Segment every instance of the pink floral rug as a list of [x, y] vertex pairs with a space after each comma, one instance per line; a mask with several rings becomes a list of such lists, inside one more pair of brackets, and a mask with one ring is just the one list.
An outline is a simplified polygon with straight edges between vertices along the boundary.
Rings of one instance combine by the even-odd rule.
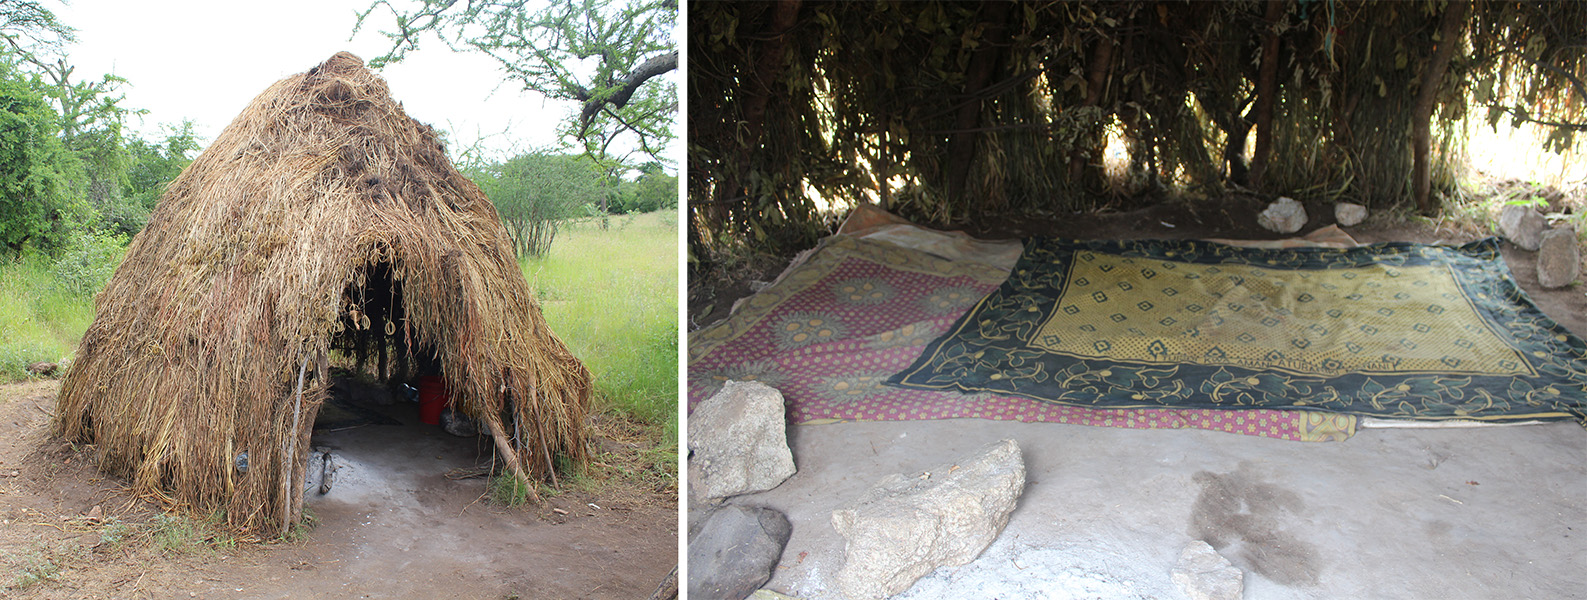
[[1339, 441], [1352, 436], [1357, 424], [1355, 416], [1306, 410], [1096, 409], [1001, 395], [903, 389], [881, 385], [888, 376], [909, 366], [925, 347], [1007, 277], [1007, 269], [973, 260], [949, 260], [897, 245], [840, 235], [827, 238], [803, 261], [784, 273], [773, 285], [745, 300], [728, 319], [689, 334], [689, 407], [715, 393], [726, 380], [759, 381], [779, 390], [788, 404], [790, 422], [805, 424], [847, 421], [890, 421], [965, 418], [1063, 423], [1144, 429], [1195, 428], [1299, 441]]

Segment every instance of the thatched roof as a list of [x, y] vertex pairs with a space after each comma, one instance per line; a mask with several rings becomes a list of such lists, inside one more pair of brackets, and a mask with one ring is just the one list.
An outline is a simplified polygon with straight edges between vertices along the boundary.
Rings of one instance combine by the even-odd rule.
[[[583, 463], [590, 374], [548, 328], [515, 259], [497, 213], [484, 194], [449, 163], [433, 129], [408, 117], [380, 79], [351, 54], [339, 53], [321, 65], [278, 82], [257, 97], [169, 187], [145, 230], [131, 242], [124, 261], [97, 301], [97, 318], [85, 335], [61, 391], [58, 430], [68, 440], [95, 444], [104, 471], [130, 478], [136, 491], [198, 510], [224, 509], [229, 524], [253, 531], [297, 521], [309, 431], [329, 385], [326, 361], [334, 334], [345, 320], [344, 290], [362, 287], [372, 267], [385, 263], [402, 289], [400, 335], [436, 350], [451, 393], [461, 410], [490, 424], [522, 425], [514, 450], [533, 476], [546, 475], [552, 454]], [[235, 457], [248, 451], [251, 467], [240, 472]]]

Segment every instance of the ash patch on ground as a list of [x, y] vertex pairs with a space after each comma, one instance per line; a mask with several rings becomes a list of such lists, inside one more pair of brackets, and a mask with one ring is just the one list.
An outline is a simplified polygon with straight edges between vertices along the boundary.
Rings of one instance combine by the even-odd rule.
[[[1251, 570], [1283, 585], [1311, 585], [1317, 582], [1320, 571], [1320, 558], [1315, 545], [1299, 539], [1283, 527], [1305, 511], [1305, 504], [1297, 493], [1262, 479], [1249, 462], [1242, 462], [1235, 472], [1222, 474], [1199, 470], [1192, 479], [1203, 487], [1192, 510], [1189, 535], [1203, 540], [1226, 556], [1234, 556], [1238, 567]], [[1232, 545], [1234, 553], [1227, 551]]]

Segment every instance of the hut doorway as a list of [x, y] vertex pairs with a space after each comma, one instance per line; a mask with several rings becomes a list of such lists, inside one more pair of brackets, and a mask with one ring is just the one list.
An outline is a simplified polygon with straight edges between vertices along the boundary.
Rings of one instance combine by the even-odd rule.
[[329, 394], [315, 420], [304, 490], [307, 503], [324, 505], [321, 500], [362, 503], [370, 500], [393, 506], [434, 504], [414, 497], [413, 491], [455, 487], [440, 483], [490, 474], [495, 458], [494, 450], [473, 421], [450, 408], [441, 361], [430, 342], [443, 332], [417, 332], [407, 321], [402, 284], [388, 261], [369, 265], [349, 283], [340, 300], [341, 315], [332, 331]]

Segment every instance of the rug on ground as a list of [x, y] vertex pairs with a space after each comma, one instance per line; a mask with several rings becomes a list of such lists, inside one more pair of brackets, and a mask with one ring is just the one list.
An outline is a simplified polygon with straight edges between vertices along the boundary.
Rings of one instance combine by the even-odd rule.
[[1081, 407], [992, 392], [965, 393], [885, 386], [886, 378], [911, 364], [929, 342], [948, 330], [960, 316], [1008, 277], [1006, 262], [1002, 267], [972, 260], [951, 260], [896, 245], [840, 235], [825, 239], [807, 258], [787, 271], [769, 287], [744, 301], [728, 319], [689, 334], [688, 354], [690, 406], [712, 395], [726, 380], [757, 380], [780, 390], [789, 404], [790, 422], [811, 423], [860, 420], [910, 420], [972, 418], [1139, 428], [1197, 428], [1304, 441], [1344, 440], [1355, 432], [1354, 416], [1303, 410], [1216, 410], [1163, 407], [1120, 409]]
[[1526, 420], [1587, 418], [1587, 344], [1542, 314], [1510, 278], [1493, 238], [1457, 247], [1394, 243], [1340, 249], [1321, 248], [1259, 249], [1193, 241], [1079, 241], [1033, 238], [1007, 281], [962, 317], [889, 383], [907, 388], [1005, 394], [1076, 406], [1130, 408], [1158, 407], [1314, 409], [1341, 413], [1415, 419]]

